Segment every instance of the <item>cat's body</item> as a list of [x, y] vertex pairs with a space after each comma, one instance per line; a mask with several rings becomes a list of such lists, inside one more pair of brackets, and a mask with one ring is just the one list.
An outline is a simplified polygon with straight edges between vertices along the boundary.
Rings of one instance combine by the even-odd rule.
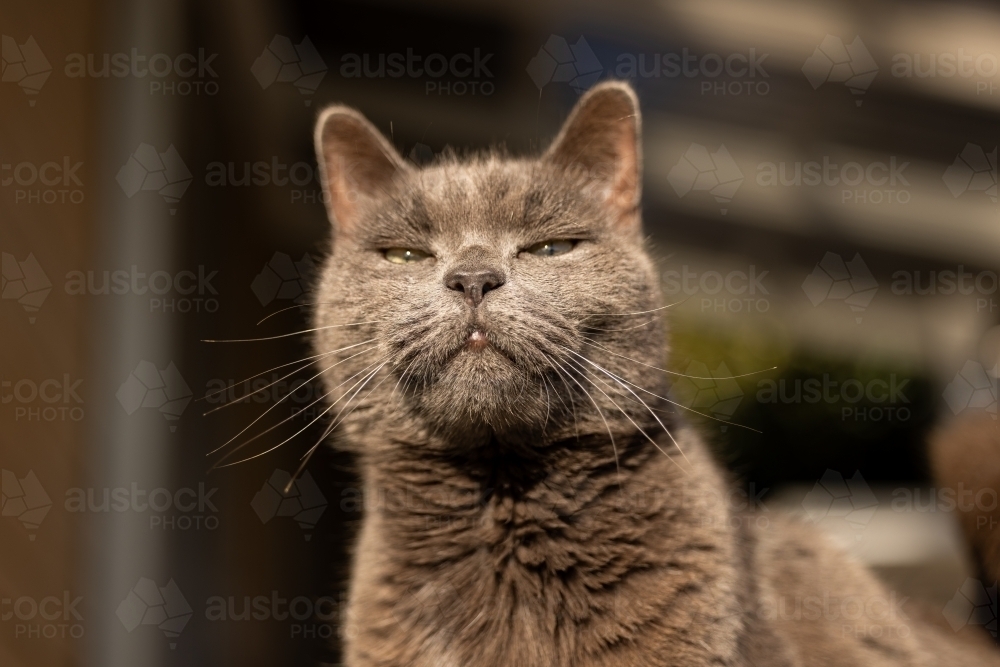
[[317, 147], [336, 233], [318, 291], [315, 344], [340, 429], [337, 442], [357, 456], [366, 494], [365, 516], [354, 556], [348, 613], [342, 628], [346, 663], [354, 667], [554, 667], [691, 665], [807, 666], [1000, 664], [992, 649], [918, 618], [918, 612], [804, 526], [771, 516], [762, 524], [734, 512], [726, 481], [693, 429], [684, 425], [668, 400], [662, 303], [653, 267], [643, 248], [639, 210], [639, 126], [635, 98], [627, 86], [611, 84], [588, 93], [548, 152], [539, 160], [514, 160], [493, 154], [468, 160], [448, 159], [421, 171], [407, 165], [362, 117], [342, 107], [326, 111], [317, 125]]

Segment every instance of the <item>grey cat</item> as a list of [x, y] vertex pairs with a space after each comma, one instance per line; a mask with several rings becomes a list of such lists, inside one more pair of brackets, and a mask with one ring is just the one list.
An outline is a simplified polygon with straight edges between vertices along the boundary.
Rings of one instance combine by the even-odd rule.
[[358, 112], [337, 105], [321, 112], [314, 135], [334, 237], [317, 292], [315, 347], [334, 417], [336, 445], [356, 454], [366, 494], [366, 511], [353, 558], [348, 614], [342, 626], [346, 664], [356, 667], [530, 667], [755, 665], [762, 666], [1000, 665], [993, 647], [970, 631], [955, 634], [936, 610], [924, 615], [802, 524], [770, 516], [769, 528], [749, 527], [726, 503], [727, 482], [695, 431], [681, 420], [667, 398], [665, 314], [654, 267], [644, 247], [640, 207], [640, 118], [635, 94], [625, 83], [605, 83], [585, 94], [548, 150], [538, 159], [517, 159], [493, 152], [469, 158], [447, 157], [423, 169], [410, 165]]

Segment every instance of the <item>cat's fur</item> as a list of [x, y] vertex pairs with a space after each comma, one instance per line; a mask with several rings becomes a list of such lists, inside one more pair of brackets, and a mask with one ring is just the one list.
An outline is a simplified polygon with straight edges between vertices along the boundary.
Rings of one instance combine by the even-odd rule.
[[[316, 143], [334, 236], [317, 292], [315, 346], [339, 424], [336, 443], [356, 454], [366, 493], [366, 511], [354, 555], [349, 610], [342, 627], [346, 664], [356, 667], [530, 667], [759, 665], [764, 666], [1000, 665], [990, 646], [959, 641], [950, 629], [920, 619], [913, 603], [904, 605], [867, 572], [799, 523], [768, 516], [768, 529], [744, 520], [727, 501], [726, 480], [693, 430], [682, 422], [666, 399], [665, 334], [657, 276], [643, 245], [640, 214], [640, 123], [636, 96], [626, 84], [608, 82], [586, 93], [549, 150], [538, 159], [516, 159], [493, 153], [467, 158], [447, 157], [421, 170], [407, 163], [359, 113], [341, 106], [324, 110], [317, 124]], [[449, 282], [456, 272], [490, 274], [491, 289], [474, 297]], [[547, 258], [523, 251], [550, 238], [579, 240], [574, 250]], [[412, 264], [391, 263], [382, 252], [391, 248], [419, 249], [432, 257]]]

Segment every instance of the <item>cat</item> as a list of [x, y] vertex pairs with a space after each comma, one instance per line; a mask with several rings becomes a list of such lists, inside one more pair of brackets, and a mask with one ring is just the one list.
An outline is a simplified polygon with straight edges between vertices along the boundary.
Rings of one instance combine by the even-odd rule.
[[315, 143], [333, 239], [316, 291], [314, 348], [330, 401], [334, 445], [355, 455], [367, 498], [365, 513], [353, 554], [347, 614], [341, 625], [345, 664], [354, 667], [826, 666], [999, 665], [1000, 656], [988, 642], [950, 630], [938, 609], [924, 614], [794, 518], [770, 517], [766, 528], [742, 520], [726, 501], [728, 480], [691, 424], [685, 422], [667, 399], [665, 313], [655, 268], [646, 250], [641, 217], [641, 122], [637, 97], [627, 83], [605, 82], [585, 93], [548, 149], [538, 158], [516, 158], [494, 151], [463, 158], [450, 154], [421, 169], [410, 163], [358, 112], [340, 105], [323, 110], [316, 123]]

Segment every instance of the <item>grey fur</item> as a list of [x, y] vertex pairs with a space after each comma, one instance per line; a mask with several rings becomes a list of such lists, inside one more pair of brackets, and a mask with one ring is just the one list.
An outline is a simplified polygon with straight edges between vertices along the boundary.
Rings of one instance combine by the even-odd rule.
[[[640, 126], [636, 96], [626, 84], [607, 83], [587, 93], [550, 149], [539, 159], [514, 159], [495, 152], [463, 159], [451, 156], [421, 170], [407, 164], [362, 116], [344, 107], [329, 108], [318, 119], [316, 138], [334, 231], [332, 248], [322, 274], [315, 313], [317, 355], [355, 346], [319, 359], [337, 419], [336, 444], [356, 454], [366, 493], [366, 513], [355, 551], [348, 617], [342, 626], [346, 663], [352, 666], [569, 667], [635, 665], [875, 666], [1000, 664], [990, 648], [919, 619], [913, 605], [876, 614], [892, 594], [864, 570], [798, 523], [771, 517], [770, 528], [746, 528], [726, 502], [726, 481], [694, 431], [679, 419], [666, 397], [666, 335], [657, 275], [643, 245], [639, 212]], [[455, 266], [487, 267], [505, 280], [474, 309], [444, 280]], [[847, 622], [803, 604], [825, 600], [829, 610], [857, 602], [876, 610]], [[549, 238], [581, 241], [567, 254], [542, 258], [522, 251]], [[394, 247], [418, 249], [433, 256], [421, 263], [393, 264], [381, 252]], [[473, 331], [485, 332], [489, 345], [480, 351], [467, 345]]]

